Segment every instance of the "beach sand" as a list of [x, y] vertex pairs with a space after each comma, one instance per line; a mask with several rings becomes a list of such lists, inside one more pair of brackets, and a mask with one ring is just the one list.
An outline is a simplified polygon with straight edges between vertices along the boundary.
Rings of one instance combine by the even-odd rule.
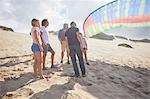
[[[32, 68], [33, 64], [33, 56], [31, 50], [31, 43], [32, 45], [31, 36], [28, 34], [18, 33], [7, 31], [0, 30], [0, 98], [5, 99], [150, 99], [150, 43], [137, 43], [121, 39], [113, 40], [106, 40], [88, 39], [88, 55], [90, 66], [86, 65], [87, 77], [83, 77], [77, 78], [72, 77], [73, 73], [73, 69], [72, 64], [69, 65], [65, 63], [60, 65], [60, 44], [58, 40], [56, 35], [49, 34], [49, 38], [52, 48], [56, 51], [55, 60], [55, 64], [57, 68], [50, 69], [50, 52], [48, 55], [46, 63], [49, 69], [44, 71], [44, 75], [46, 76], [46, 79], [35, 79], [33, 76], [33, 72]], [[132, 46], [134, 48], [128, 48], [120, 46], [116, 46], [121, 43], [126, 43]]]

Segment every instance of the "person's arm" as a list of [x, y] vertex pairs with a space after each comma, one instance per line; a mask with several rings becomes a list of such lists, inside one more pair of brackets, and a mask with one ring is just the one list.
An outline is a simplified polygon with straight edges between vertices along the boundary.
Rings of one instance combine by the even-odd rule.
[[80, 32], [76, 32], [77, 38], [80, 44], [82, 50], [83, 46], [82, 41], [82, 36]]
[[61, 35], [60, 37], [61, 33], [61, 29], [58, 33], [58, 38], [61, 43]]
[[67, 32], [65, 32], [65, 39], [67, 43], [67, 45], [69, 45], [67, 36]]
[[88, 49], [87, 39], [85, 37], [85, 42]]
[[[67, 45], [69, 47], [69, 42], [68, 43], [67, 32], [65, 32], [65, 41], [66, 41]], [[69, 50], [71, 50], [69, 49]], [[70, 52], [70, 51], [69, 52]]]
[[[65, 40], [67, 44], [68, 47], [69, 48], [69, 44], [67, 36], [65, 36]], [[69, 50], [68, 48], [69, 51], [70, 53], [70, 48]]]
[[88, 48], [87, 39], [84, 37], [84, 41], [86, 48], [87, 50]]
[[68, 39], [65, 35], [65, 39], [67, 43], [68, 46]]
[[40, 35], [41, 40], [44, 47], [45, 49], [46, 47], [46, 45], [42, 36], [43, 32], [41, 32]]
[[78, 27], [76, 31], [78, 32], [76, 32], [77, 38], [81, 46], [82, 44], [82, 34], [80, 33]]
[[36, 33], [36, 29], [34, 32], [34, 36], [37, 43], [40, 49], [41, 49], [41, 46], [38, 38]]

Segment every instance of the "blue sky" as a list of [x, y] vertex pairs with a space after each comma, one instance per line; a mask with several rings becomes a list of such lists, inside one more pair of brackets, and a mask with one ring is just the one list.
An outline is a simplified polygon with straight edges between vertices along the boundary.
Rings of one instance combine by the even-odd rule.
[[56, 31], [62, 28], [62, 24], [65, 23], [70, 23], [72, 20], [77, 22], [77, 24], [81, 31], [82, 31], [82, 25], [84, 21], [84, 20], [87, 16], [90, 13], [94, 10], [102, 5], [111, 1], [113, 0], [0, 0], [0, 4], [1, 8], [0, 13], [0, 25], [8, 26], [13, 28], [16, 32], [29, 33], [31, 28], [30, 22], [32, 18], [37, 18], [41, 21], [42, 19], [46, 18], [49, 20], [50, 24], [48, 28], [48, 30], [54, 30]]

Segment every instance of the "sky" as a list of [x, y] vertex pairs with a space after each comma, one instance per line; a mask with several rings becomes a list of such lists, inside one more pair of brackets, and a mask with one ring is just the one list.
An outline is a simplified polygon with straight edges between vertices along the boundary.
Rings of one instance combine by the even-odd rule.
[[14, 31], [24, 33], [29, 33], [31, 29], [31, 20], [34, 18], [36, 18], [40, 20], [45, 19], [45, 18], [49, 20], [49, 23], [48, 30], [52, 30], [57, 31], [62, 28], [63, 23], [68, 23], [68, 25], [71, 21], [75, 21], [81, 32], [82, 32], [83, 23], [85, 19], [92, 11], [101, 6], [113, 0], [0, 0], [0, 8], [1, 6], [0, 15], [0, 25], [2, 25], [10, 27], [14, 29]]

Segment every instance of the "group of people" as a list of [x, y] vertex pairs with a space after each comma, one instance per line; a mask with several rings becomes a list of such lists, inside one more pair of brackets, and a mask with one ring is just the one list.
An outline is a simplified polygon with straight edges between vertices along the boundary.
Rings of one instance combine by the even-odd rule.
[[[85, 63], [84, 65], [83, 53], [85, 57], [85, 62], [88, 66], [89, 65], [87, 57], [87, 44], [86, 39], [83, 34], [78, 31], [80, 30], [76, 27], [76, 23], [75, 22], [71, 22], [70, 25], [70, 29], [66, 23], [63, 25], [63, 29], [60, 30], [58, 34], [58, 38], [61, 44], [61, 62], [59, 63], [63, 64], [64, 53], [66, 50], [67, 54], [67, 63], [70, 64], [70, 62], [69, 58], [71, 58], [71, 59], [73, 66], [75, 74], [74, 76], [77, 77], [81, 76], [80, 75], [76, 60], [76, 56], [77, 56], [79, 60], [80, 70], [81, 68], [82, 77], [84, 77], [86, 76]], [[34, 67], [33, 65], [34, 74], [36, 77], [45, 78], [43, 74], [43, 70], [47, 69], [45, 66], [45, 61], [47, 54], [47, 52], [50, 52], [51, 54], [51, 68], [54, 68], [54, 60], [55, 52], [52, 48], [49, 42], [48, 36], [48, 32], [46, 28], [49, 24], [48, 20], [47, 19], [43, 19], [40, 27], [40, 23], [38, 19], [32, 19], [31, 24], [32, 25], [31, 34], [33, 42], [31, 49], [33, 53], [34, 57]]]

